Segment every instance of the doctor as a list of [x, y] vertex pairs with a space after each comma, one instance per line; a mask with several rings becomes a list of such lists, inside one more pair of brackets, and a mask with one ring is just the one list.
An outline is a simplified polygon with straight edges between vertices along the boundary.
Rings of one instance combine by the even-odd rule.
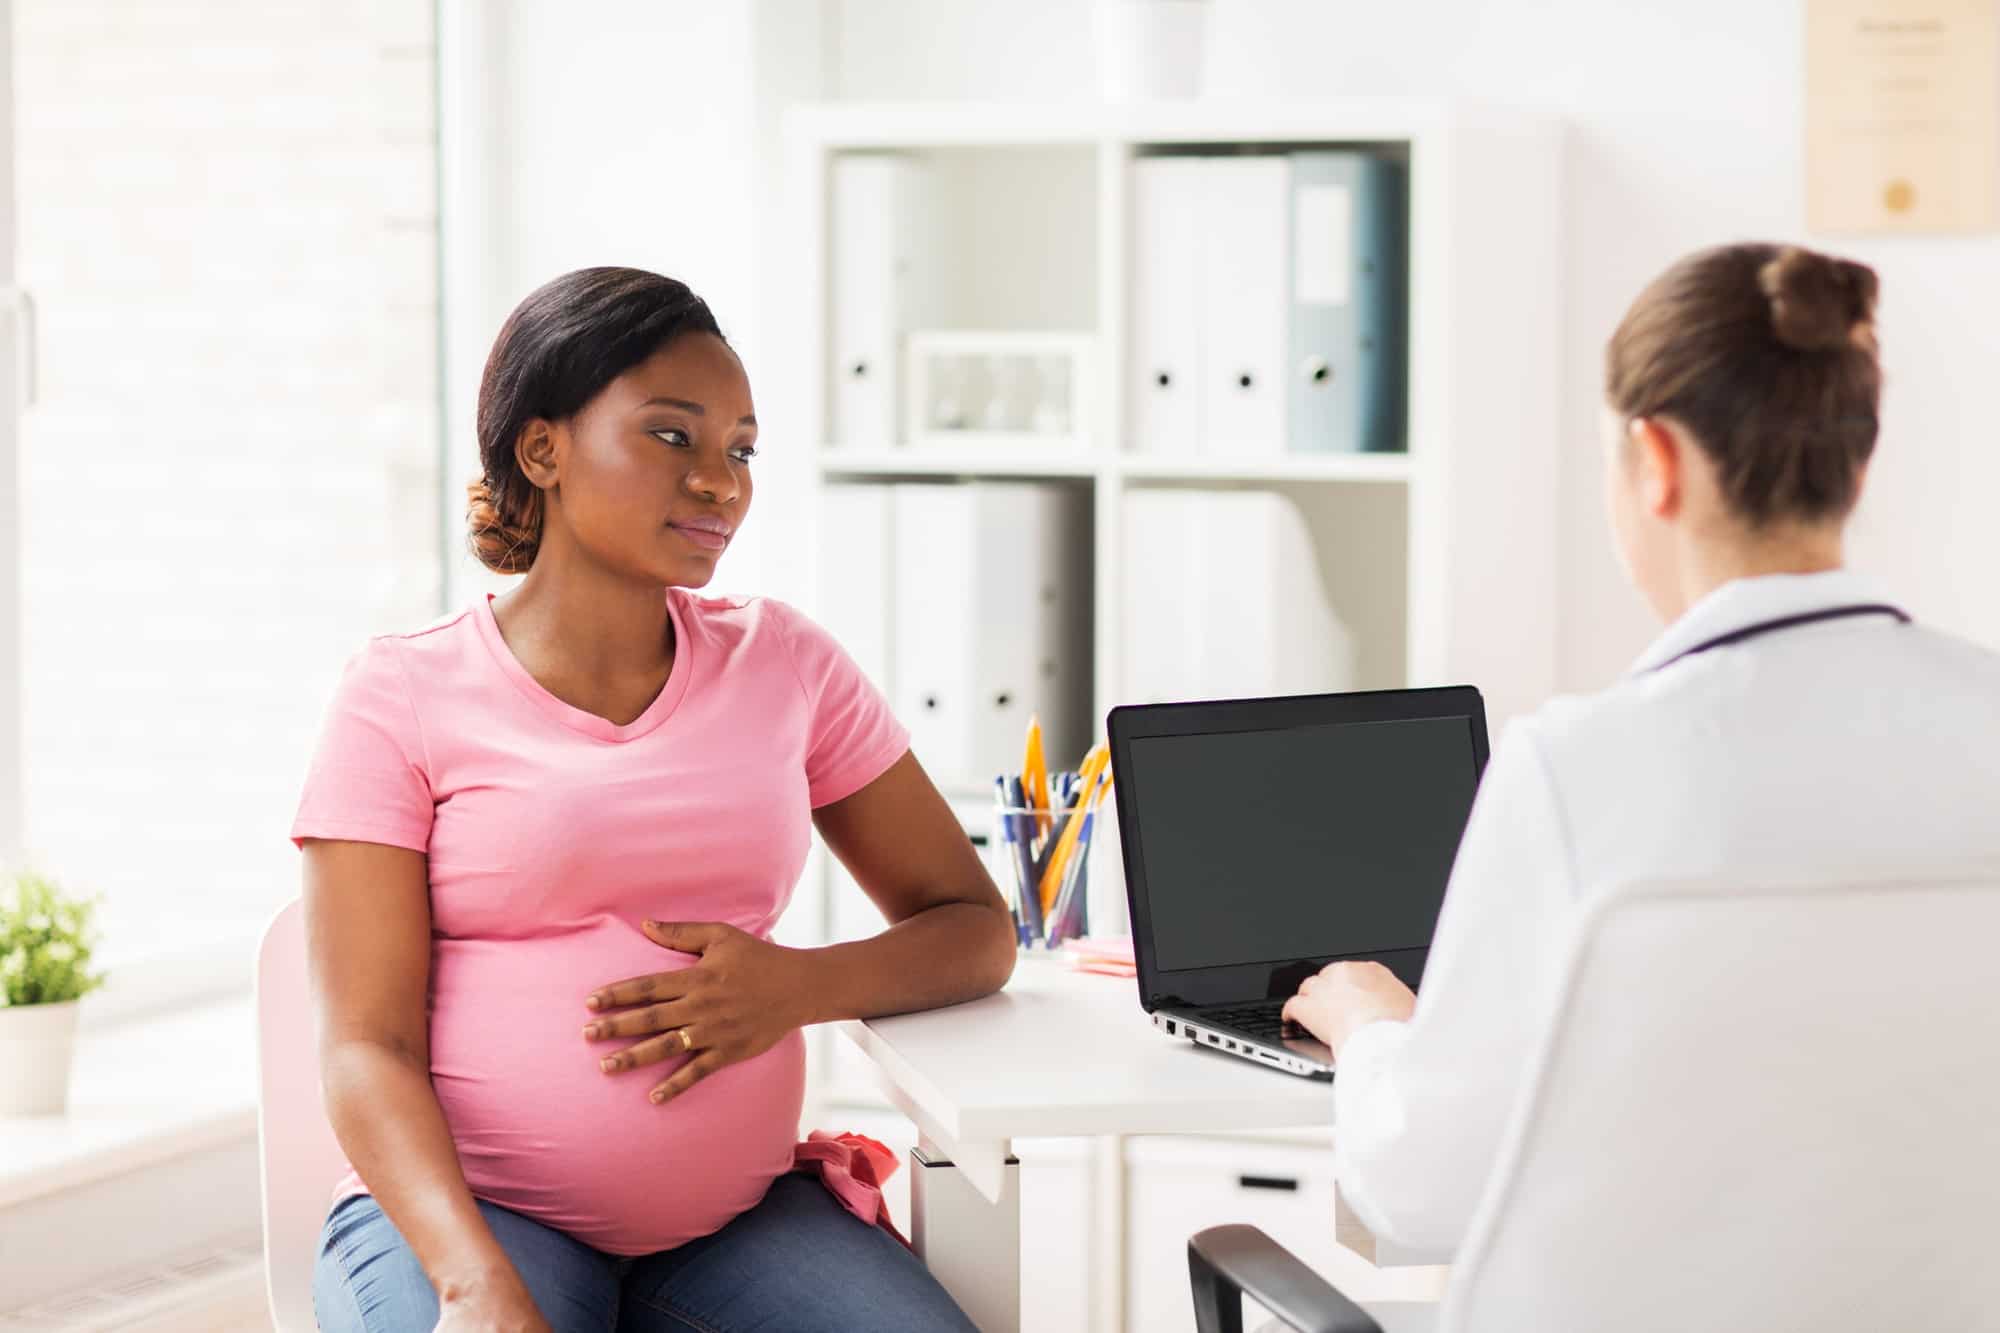
[[2000, 857], [2000, 657], [1923, 627], [1844, 567], [1843, 534], [1875, 446], [1881, 378], [1872, 319], [1878, 282], [1868, 267], [1800, 249], [1744, 244], [1700, 252], [1674, 265], [1639, 296], [1609, 342], [1606, 364], [1607, 500], [1619, 550], [1630, 577], [1668, 627], [1621, 682], [1593, 697], [1557, 700], [1510, 728], [1491, 761], [1459, 852], [1419, 999], [1378, 964], [1334, 964], [1307, 980], [1285, 1011], [1335, 1049], [1336, 1167], [1344, 1194], [1377, 1237], [1442, 1255], [1459, 1245], [1491, 1169], [1555, 981], [1567, 929], [1586, 901], [1644, 881], [1723, 876], [1758, 879], [1903, 873]]

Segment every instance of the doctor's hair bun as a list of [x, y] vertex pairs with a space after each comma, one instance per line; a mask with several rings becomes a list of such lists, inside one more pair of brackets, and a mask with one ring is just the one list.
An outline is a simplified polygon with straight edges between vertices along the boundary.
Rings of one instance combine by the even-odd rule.
[[1877, 276], [1864, 265], [1791, 246], [1744, 242], [1698, 251], [1671, 265], [1639, 294], [1605, 347], [1605, 402], [1626, 422], [1651, 417], [1680, 425], [1711, 460], [1728, 509], [1753, 530], [1777, 523], [1817, 523], [1841, 520], [1852, 510], [1876, 442], [1882, 378], [1873, 321]]
[[1769, 304], [1773, 330], [1781, 343], [1801, 351], [1831, 350], [1851, 344], [1870, 345], [1878, 283], [1874, 270], [1863, 265], [1797, 247], [1785, 247], [1759, 269], [1758, 284]]

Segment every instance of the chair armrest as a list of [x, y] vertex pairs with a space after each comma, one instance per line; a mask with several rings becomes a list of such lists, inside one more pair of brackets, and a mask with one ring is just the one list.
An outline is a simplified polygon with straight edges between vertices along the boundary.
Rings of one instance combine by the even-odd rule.
[[1191, 1236], [1187, 1248], [1199, 1333], [1242, 1333], [1241, 1296], [1248, 1294], [1300, 1333], [1383, 1333], [1374, 1319], [1258, 1228], [1241, 1224], [1213, 1227]]

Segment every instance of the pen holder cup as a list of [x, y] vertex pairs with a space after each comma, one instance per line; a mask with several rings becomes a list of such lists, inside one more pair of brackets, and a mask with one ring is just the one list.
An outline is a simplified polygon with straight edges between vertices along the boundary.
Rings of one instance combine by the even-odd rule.
[[[989, 869], [1012, 909], [1022, 950], [1044, 951], [1107, 926], [1122, 930], [1124, 882], [1116, 838], [1116, 814], [1107, 802], [1088, 817], [1013, 807], [995, 807], [987, 847]], [[1023, 878], [1031, 879], [1038, 891], [1024, 899]], [[1039, 891], [1046, 882], [1049, 894]]]

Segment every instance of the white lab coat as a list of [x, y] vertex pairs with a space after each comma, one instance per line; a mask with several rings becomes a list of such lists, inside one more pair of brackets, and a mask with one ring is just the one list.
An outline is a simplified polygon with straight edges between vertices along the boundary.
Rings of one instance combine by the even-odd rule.
[[[1340, 1055], [1333, 1089], [1337, 1178], [1344, 1196], [1377, 1237], [1442, 1257], [1460, 1243], [1496, 1158], [1575, 919], [1585, 901], [1643, 882], [1724, 875], [1749, 880], [1823, 874], [1849, 878], [1964, 865], [2000, 857], [2000, 656], [1924, 628], [1883, 618], [1845, 619], [1788, 629], [1658, 667], [1689, 647], [1738, 628], [1815, 609], [1885, 600], [1854, 574], [1834, 573], [1747, 578], [1717, 589], [1665, 631], [1625, 680], [1593, 697], [1559, 699], [1510, 727], [1493, 753], [1459, 852], [1413, 1019], [1371, 1024], [1354, 1033]], [[1884, 959], [1885, 965], [1921, 968], [1921, 959]]]

